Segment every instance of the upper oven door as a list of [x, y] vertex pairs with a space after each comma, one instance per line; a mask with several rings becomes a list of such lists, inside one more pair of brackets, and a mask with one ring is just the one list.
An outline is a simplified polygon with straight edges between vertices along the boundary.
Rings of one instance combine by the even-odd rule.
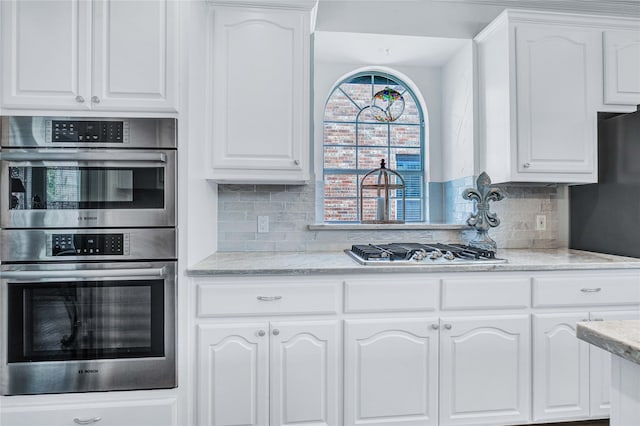
[[90, 149], [3, 149], [0, 153], [0, 227], [5, 228], [51, 228], [60, 227], [75, 228], [98, 227], [154, 227], [175, 226], [176, 212], [175, 196], [176, 182], [176, 150], [112, 150]]

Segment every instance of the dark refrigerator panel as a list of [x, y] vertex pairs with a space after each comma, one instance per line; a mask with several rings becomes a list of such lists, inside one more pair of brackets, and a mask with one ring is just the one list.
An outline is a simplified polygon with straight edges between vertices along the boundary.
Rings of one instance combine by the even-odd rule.
[[599, 176], [597, 184], [584, 185], [570, 187], [569, 193], [570, 205], [570, 248], [627, 256], [640, 257], [640, 112], [599, 120], [598, 128], [598, 148]]

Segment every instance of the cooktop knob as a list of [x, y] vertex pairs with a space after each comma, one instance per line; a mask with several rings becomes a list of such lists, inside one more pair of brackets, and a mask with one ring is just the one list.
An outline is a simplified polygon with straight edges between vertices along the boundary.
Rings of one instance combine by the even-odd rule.
[[443, 256], [443, 253], [438, 249], [436, 249], [429, 254], [429, 258], [434, 260], [439, 258]]
[[455, 257], [451, 251], [447, 251], [443, 256], [444, 259], [451, 261], [455, 259]]

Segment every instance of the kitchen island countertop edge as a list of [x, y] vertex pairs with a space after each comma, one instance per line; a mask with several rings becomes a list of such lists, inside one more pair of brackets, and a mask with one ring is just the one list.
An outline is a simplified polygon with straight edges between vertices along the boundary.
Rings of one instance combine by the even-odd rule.
[[577, 323], [576, 334], [578, 338], [634, 363], [640, 364], [640, 320], [611, 320], [607, 321], [582, 322]]

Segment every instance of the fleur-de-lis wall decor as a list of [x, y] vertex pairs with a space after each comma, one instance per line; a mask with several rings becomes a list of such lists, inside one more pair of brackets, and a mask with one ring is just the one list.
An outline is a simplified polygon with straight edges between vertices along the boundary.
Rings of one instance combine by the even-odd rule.
[[489, 207], [489, 201], [501, 201], [505, 196], [504, 192], [500, 188], [492, 187], [490, 177], [483, 171], [478, 177], [476, 181], [476, 188], [466, 188], [462, 194], [464, 199], [470, 200], [474, 201], [474, 211], [467, 220], [467, 224], [475, 228], [476, 232], [475, 236], [468, 244], [472, 246], [495, 251], [497, 250], [497, 245], [495, 241], [489, 237], [488, 232], [490, 228], [497, 227], [500, 223], [496, 213], [490, 212]]

